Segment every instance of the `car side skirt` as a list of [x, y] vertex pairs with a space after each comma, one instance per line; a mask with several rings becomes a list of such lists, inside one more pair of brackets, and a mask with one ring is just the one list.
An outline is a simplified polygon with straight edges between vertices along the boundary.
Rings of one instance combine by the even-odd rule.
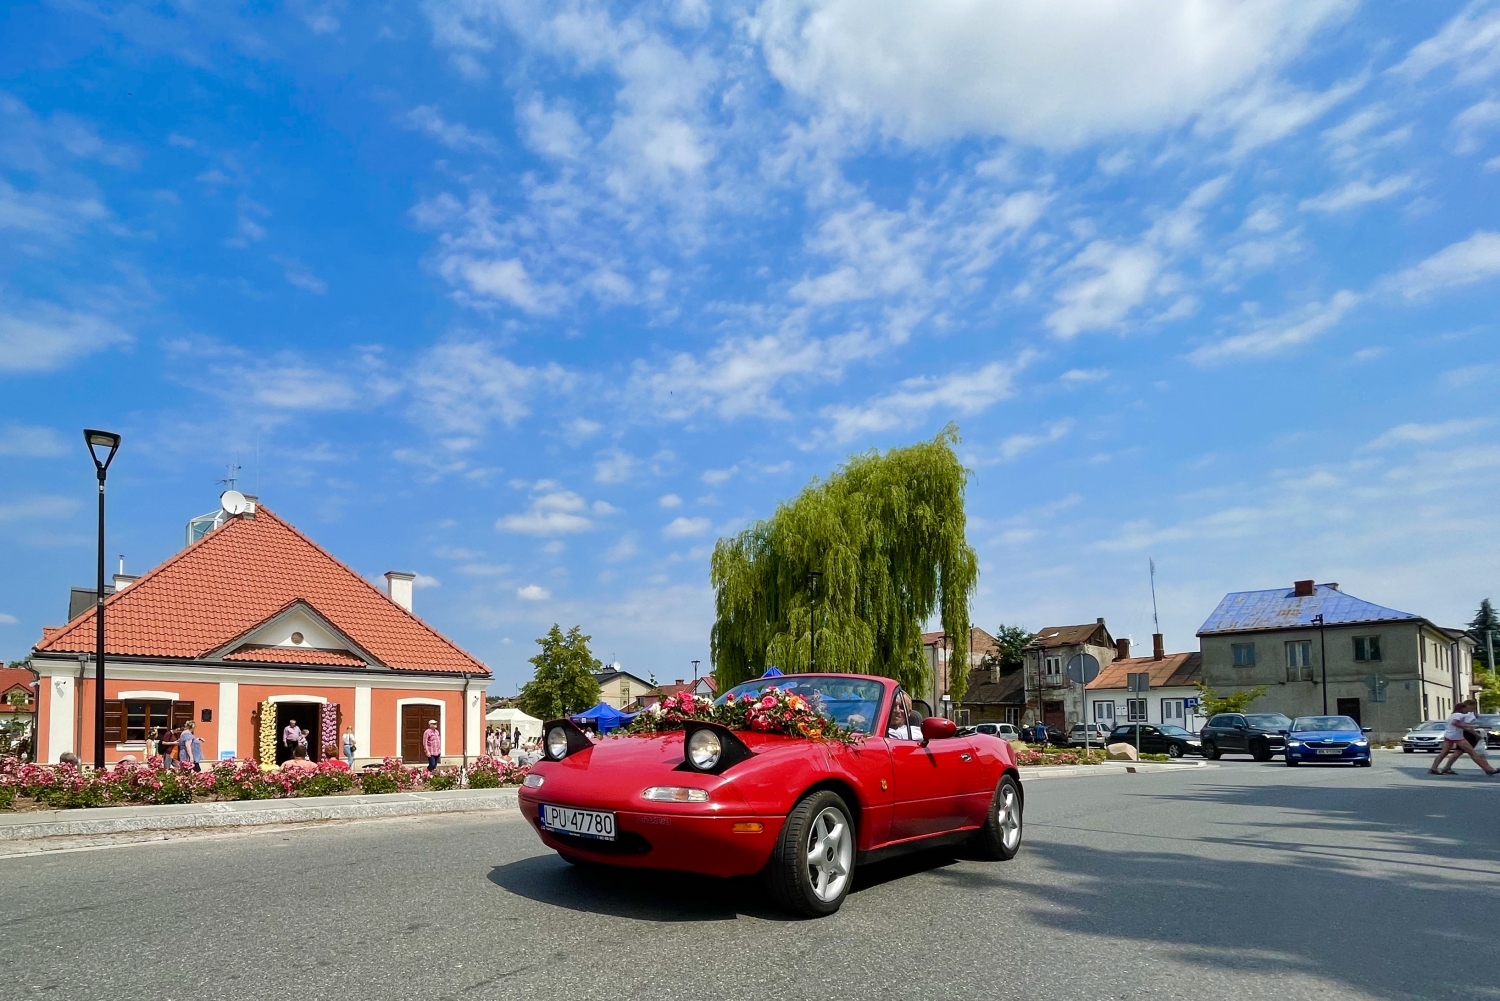
[[873, 849], [862, 851], [857, 854], [857, 864], [862, 865], [881, 861], [911, 853], [963, 845], [970, 840], [979, 828], [970, 827], [954, 831], [943, 832], [885, 844]]

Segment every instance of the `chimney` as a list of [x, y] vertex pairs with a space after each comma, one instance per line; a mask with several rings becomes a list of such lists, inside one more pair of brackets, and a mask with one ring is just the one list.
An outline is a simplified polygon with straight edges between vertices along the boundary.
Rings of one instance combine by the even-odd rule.
[[384, 574], [387, 582], [388, 595], [393, 602], [409, 612], [413, 611], [413, 583], [417, 574], [407, 572], [389, 571]]
[[1336, 582], [1331, 582], [1321, 585], [1324, 587], [1334, 591], [1339, 591], [1339, 584]]
[[118, 592], [123, 590], [132, 583], [139, 578], [140, 575], [127, 575], [124, 570], [124, 555], [119, 556], [118, 572], [113, 575], [114, 592]]
[[1302, 580], [1294, 582], [1294, 597], [1309, 597], [1314, 595], [1315, 591], [1315, 584], [1313, 580]]
[[678, 686], [683, 686], [685, 683], [684, 679], [675, 679], [675, 684]]
[[1102, 617], [1098, 617], [1096, 620], [1096, 624], [1101, 625], [1105, 625], [1105, 619]]
[[1164, 636], [1160, 633], [1152, 633], [1153, 647], [1153, 660], [1163, 660], [1165, 656], [1164, 641]]
[[1120, 638], [1115, 640], [1116, 656], [1117, 659], [1128, 659], [1130, 656], [1130, 650], [1131, 642], [1129, 638]]

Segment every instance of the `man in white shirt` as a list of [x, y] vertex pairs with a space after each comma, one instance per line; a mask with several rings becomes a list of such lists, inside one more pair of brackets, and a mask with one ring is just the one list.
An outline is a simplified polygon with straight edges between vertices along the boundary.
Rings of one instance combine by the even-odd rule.
[[1477, 753], [1469, 738], [1470, 733], [1477, 731], [1478, 721], [1473, 711], [1473, 703], [1462, 702], [1455, 705], [1443, 734], [1443, 747], [1430, 769], [1431, 774], [1452, 774], [1453, 766], [1465, 753], [1488, 775], [1496, 775], [1500, 770], [1492, 767], [1486, 759]]

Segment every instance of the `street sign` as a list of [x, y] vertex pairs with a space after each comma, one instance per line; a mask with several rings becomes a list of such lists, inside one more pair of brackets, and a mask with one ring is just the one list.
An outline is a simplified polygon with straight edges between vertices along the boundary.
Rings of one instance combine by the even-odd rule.
[[1197, 708], [1200, 704], [1200, 698], [1195, 697], [1184, 698], [1184, 707], [1188, 709]]
[[1371, 693], [1371, 702], [1376, 703], [1384, 703], [1386, 699], [1386, 688], [1389, 682], [1385, 677], [1377, 674], [1372, 674], [1366, 678], [1366, 684]]
[[1150, 676], [1149, 672], [1141, 672], [1128, 674], [1128, 690], [1132, 692], [1144, 693], [1150, 691]]
[[1100, 669], [1100, 665], [1097, 659], [1091, 654], [1083, 653], [1075, 655], [1069, 660], [1066, 671], [1070, 683], [1086, 685], [1096, 679]]

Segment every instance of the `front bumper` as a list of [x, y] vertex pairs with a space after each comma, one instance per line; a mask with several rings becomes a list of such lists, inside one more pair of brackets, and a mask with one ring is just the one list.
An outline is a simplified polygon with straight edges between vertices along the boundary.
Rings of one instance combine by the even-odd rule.
[[1442, 742], [1440, 740], [1434, 741], [1418, 741], [1403, 739], [1402, 743], [1403, 749], [1410, 749], [1414, 751], [1420, 751], [1437, 752], [1441, 747]]
[[[628, 810], [616, 810], [616, 840], [612, 842], [550, 832], [540, 827], [540, 806], [544, 801], [553, 805], [591, 807], [523, 793], [519, 796], [520, 808], [545, 845], [553, 850], [602, 864], [636, 868], [671, 870], [721, 877], [751, 875], [765, 868], [785, 820], [784, 816], [747, 816], [695, 815], [678, 810], [671, 813]], [[759, 823], [762, 829], [757, 832], [734, 831], [734, 825]]]
[[1300, 762], [1344, 762], [1369, 760], [1371, 756], [1371, 749], [1368, 745], [1363, 747], [1350, 745], [1340, 749], [1340, 755], [1319, 753], [1322, 748], [1304, 746], [1300, 747], [1286, 747], [1285, 752], [1286, 757]]

